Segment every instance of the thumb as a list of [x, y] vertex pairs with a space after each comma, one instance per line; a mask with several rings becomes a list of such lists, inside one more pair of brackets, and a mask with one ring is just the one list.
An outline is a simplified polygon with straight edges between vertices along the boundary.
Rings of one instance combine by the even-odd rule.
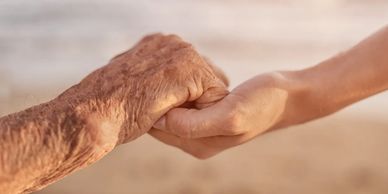
[[[213, 136], [224, 135], [236, 135], [231, 133], [227, 126], [230, 120], [229, 118], [233, 118], [233, 113], [227, 100], [222, 100], [211, 104], [213, 103], [202, 103], [200, 104], [207, 107], [200, 110], [196, 109], [180, 108], [176, 108], [172, 109], [168, 112], [154, 124], [154, 128], [179, 136], [185, 138], [197, 138]], [[204, 94], [203, 100], [208, 99], [212, 99], [205, 97], [209, 94]]]
[[229, 83], [228, 79], [222, 70], [211, 64], [210, 60], [205, 60], [211, 68], [215, 76], [209, 84], [210, 85], [200, 97], [194, 101], [194, 107], [199, 109], [182, 108], [184, 107], [177, 108], [173, 108], [162, 117], [154, 124], [154, 128], [167, 132], [172, 133], [178, 136], [188, 138], [197, 138], [210, 136], [223, 135], [221, 132], [223, 131], [222, 127], [219, 127], [219, 122], [226, 117], [222, 115], [226, 113], [222, 105], [221, 100], [229, 94], [227, 87]]
[[213, 105], [219, 101], [220, 101], [229, 94], [229, 92], [225, 86], [220, 84], [220, 85], [216, 87], [212, 87], [206, 90], [199, 98], [194, 101], [195, 107], [199, 109], [203, 109], [212, 105]]

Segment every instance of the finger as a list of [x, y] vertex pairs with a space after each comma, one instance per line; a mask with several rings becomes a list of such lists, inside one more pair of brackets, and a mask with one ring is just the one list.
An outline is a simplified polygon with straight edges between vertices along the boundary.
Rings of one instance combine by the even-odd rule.
[[176, 135], [180, 137], [189, 138], [197, 138], [222, 135], [228, 136], [241, 134], [236, 130], [234, 130], [235, 124], [233, 112], [226, 101], [221, 101], [209, 107], [200, 110], [194, 109], [180, 108], [176, 108], [172, 109], [168, 112], [158, 121], [154, 124], [154, 128], [162, 130]]
[[195, 107], [199, 108], [197, 109], [202, 109], [210, 106], [221, 100], [229, 94], [229, 92], [225, 87], [219, 86], [221, 87], [212, 87], [208, 89], [196, 100], [195, 101]]
[[212, 62], [209, 58], [202, 56], [203, 58], [206, 62], [211, 68], [212, 69], [214, 74], [223, 82], [226, 87], [230, 86], [229, 85], [229, 80], [225, 73], [222, 70], [212, 63]]
[[[212, 87], [208, 88], [199, 98], [195, 100], [195, 107], [203, 110], [191, 109], [192, 105], [186, 103], [185, 106], [180, 106], [180, 108], [176, 108], [171, 110], [164, 115], [159, 121], [155, 123], [154, 127], [163, 130], [171, 132], [181, 137], [192, 138], [196, 138], [214, 135], [229, 135], [229, 133], [223, 133], [224, 128], [220, 125], [222, 124], [215, 122], [222, 120], [225, 116], [225, 110], [220, 110], [225, 108], [228, 106], [218, 106], [210, 107], [210, 106], [215, 104], [224, 98], [229, 92], [225, 87], [223, 83], [216, 81], [220, 80], [213, 80]], [[210, 108], [205, 110], [204, 111], [205, 106]]]
[[209, 106], [214, 104], [224, 98], [230, 92], [227, 90], [228, 84], [229, 86], [229, 81], [227, 77], [223, 71], [212, 63], [208, 58], [204, 57], [203, 58], [210, 67], [213, 73], [216, 77], [216, 79], [212, 80], [212, 81], [209, 85], [212, 87], [208, 87], [206, 91], [195, 101], [195, 107], [202, 109]]
[[156, 129], [151, 129], [148, 133], [153, 137], [166, 144], [179, 148], [185, 152], [190, 154], [198, 158], [202, 158], [203, 159], [208, 158], [228, 148], [236, 146], [241, 144], [255, 137], [250, 135], [228, 136], [218, 136], [210, 137], [195, 139], [185, 139], [163, 131]]
[[212, 148], [213, 147], [208, 147], [208, 145], [203, 143], [204, 142], [200, 139], [184, 139], [176, 136], [172, 134], [167, 133], [160, 130], [155, 129], [151, 129], [148, 133], [153, 137], [164, 143], [178, 148], [185, 152], [190, 154], [197, 158], [201, 159], [205, 159], [210, 157], [220, 152], [220, 150]]
[[184, 140], [180, 138], [171, 134], [169, 134], [160, 130], [156, 129], [152, 129], [147, 132], [153, 137], [166, 144], [180, 148], [182, 147], [182, 140]]

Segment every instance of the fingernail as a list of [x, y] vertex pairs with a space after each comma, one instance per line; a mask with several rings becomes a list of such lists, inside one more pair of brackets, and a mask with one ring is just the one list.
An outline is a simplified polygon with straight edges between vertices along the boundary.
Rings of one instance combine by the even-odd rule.
[[165, 116], [162, 117], [152, 126], [157, 129], [164, 130], [166, 127], [166, 120]]

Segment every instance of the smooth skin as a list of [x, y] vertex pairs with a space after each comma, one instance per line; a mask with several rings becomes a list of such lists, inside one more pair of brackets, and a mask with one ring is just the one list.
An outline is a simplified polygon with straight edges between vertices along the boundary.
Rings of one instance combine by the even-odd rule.
[[269, 131], [307, 122], [333, 113], [351, 104], [388, 89], [388, 25], [382, 29], [348, 50], [320, 63], [313, 67], [298, 71], [280, 71], [256, 76], [238, 86], [221, 101], [202, 109], [175, 108], [170, 111], [154, 125], [154, 129], [148, 132], [154, 137], [167, 144], [177, 147], [190, 154], [201, 159], [206, 159], [224, 150], [241, 144]]

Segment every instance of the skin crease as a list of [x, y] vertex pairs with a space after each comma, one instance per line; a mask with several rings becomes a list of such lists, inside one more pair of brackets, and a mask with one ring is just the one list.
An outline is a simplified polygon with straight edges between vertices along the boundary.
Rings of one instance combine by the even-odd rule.
[[97, 70], [89, 75], [78, 84], [70, 88], [52, 101], [0, 118], [0, 193], [28, 193], [38, 190], [76, 170], [86, 167], [100, 159], [118, 145], [131, 141], [148, 132], [156, 121], [170, 109], [179, 106], [201, 107], [219, 100], [227, 94], [227, 79], [219, 70], [213, 67], [193, 49], [191, 45], [172, 35], [168, 36], [157, 34], [146, 37], [131, 49], [112, 59], [109, 64]]
[[177, 147], [198, 158], [205, 159], [215, 155], [227, 149], [241, 144], [250, 140], [259, 135], [269, 131], [307, 122], [333, 113], [351, 104], [388, 89], [388, 25], [349, 50], [322, 62], [313, 67], [297, 71], [281, 71], [259, 75], [243, 83], [230, 92], [224, 99], [202, 109], [184, 108], [175, 108], [171, 110], [155, 124], [153, 129], [149, 133], [154, 137], [167, 144]]

